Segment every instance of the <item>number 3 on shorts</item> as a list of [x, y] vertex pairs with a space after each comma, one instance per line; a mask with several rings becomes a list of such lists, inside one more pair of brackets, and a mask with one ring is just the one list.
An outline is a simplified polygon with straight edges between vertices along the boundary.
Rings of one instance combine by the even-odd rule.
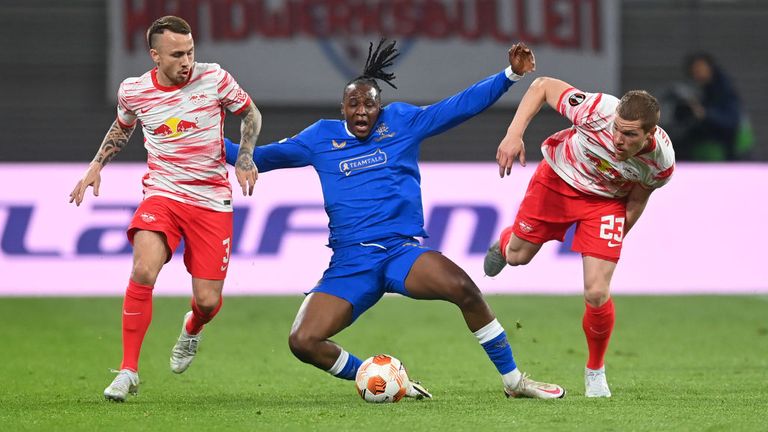
[[603, 222], [600, 227], [600, 238], [608, 240], [608, 247], [616, 247], [620, 245], [623, 239], [623, 231], [625, 219], [624, 217], [616, 217], [613, 215], [601, 216], [601, 222]]
[[222, 241], [222, 244], [225, 248], [225, 254], [222, 260], [223, 264], [220, 269], [221, 271], [225, 271], [227, 268], [230, 256], [230, 238], [226, 238], [226, 239]]

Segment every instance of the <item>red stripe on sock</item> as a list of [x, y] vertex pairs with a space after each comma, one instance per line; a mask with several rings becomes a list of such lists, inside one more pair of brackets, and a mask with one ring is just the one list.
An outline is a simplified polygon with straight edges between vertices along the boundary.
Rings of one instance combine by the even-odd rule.
[[615, 308], [611, 297], [608, 301], [599, 307], [592, 307], [587, 302], [582, 323], [587, 342], [589, 353], [587, 368], [592, 369], [598, 369], [603, 367], [605, 356], [614, 325], [615, 321]]
[[124, 298], [122, 317], [122, 331], [123, 357], [120, 369], [128, 369], [138, 372], [138, 364], [140, 352], [144, 337], [151, 322], [152, 316], [152, 300], [153, 286], [138, 284], [130, 279]]
[[202, 330], [204, 325], [212, 320], [220, 310], [223, 304], [223, 296], [220, 296], [219, 302], [213, 310], [209, 312], [206, 312], [200, 309], [196, 303], [194, 297], [191, 300], [192, 315], [186, 324], [186, 332], [191, 335], [197, 334]]

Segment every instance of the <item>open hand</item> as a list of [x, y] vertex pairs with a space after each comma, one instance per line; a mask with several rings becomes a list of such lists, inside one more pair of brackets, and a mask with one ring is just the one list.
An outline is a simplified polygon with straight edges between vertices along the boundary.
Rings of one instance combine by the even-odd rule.
[[86, 191], [89, 186], [93, 186], [93, 195], [98, 197], [101, 178], [100, 177], [100, 173], [102, 166], [99, 162], [92, 162], [84, 175], [77, 183], [70, 195], [69, 203], [73, 202], [78, 206], [82, 203]]
[[522, 166], [526, 166], [525, 151], [524, 145], [522, 137], [510, 134], [507, 134], [501, 142], [497, 150], [496, 160], [499, 166], [499, 173], [501, 178], [511, 173], [511, 169], [515, 160], [517, 158]]
[[249, 196], [253, 194], [254, 187], [255, 183], [258, 178], [258, 170], [253, 161], [245, 152], [239, 156], [235, 166], [235, 171], [237, 179], [241, 187], [244, 196]]

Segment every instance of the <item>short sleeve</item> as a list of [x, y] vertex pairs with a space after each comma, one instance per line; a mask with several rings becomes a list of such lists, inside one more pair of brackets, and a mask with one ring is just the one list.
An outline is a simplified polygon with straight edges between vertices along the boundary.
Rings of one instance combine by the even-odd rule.
[[120, 86], [118, 91], [117, 120], [121, 127], [128, 128], [135, 125], [137, 118], [136, 114], [134, 113], [129, 104], [129, 98], [126, 89], [126, 85], [124, 81]]
[[671, 178], [675, 168], [675, 155], [671, 140], [666, 132], [661, 127], [657, 127], [654, 139], [656, 146], [656, 151], [653, 153], [655, 162], [651, 165], [655, 168], [650, 172], [648, 178], [644, 179], [643, 186], [650, 189], [654, 189], [659, 188], [667, 184]]
[[559, 99], [557, 107], [559, 113], [567, 118], [576, 126], [588, 130], [595, 131], [602, 130], [608, 127], [614, 118], [616, 109], [619, 101], [614, 96], [602, 93], [586, 93], [572, 87], [563, 92]]
[[231, 75], [225, 70], [217, 65], [217, 73], [215, 74], [217, 82], [217, 95], [223, 107], [235, 114], [239, 114], [250, 105], [251, 100], [248, 94], [242, 89]]

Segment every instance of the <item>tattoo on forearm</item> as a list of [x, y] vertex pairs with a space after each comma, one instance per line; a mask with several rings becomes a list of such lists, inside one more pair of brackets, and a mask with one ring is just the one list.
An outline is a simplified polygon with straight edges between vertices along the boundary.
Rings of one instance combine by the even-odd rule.
[[94, 161], [104, 166], [118, 153], [125, 147], [136, 126], [135, 124], [127, 128], [123, 128], [116, 120], [110, 128], [105, 136], [101, 146], [93, 160]]
[[252, 104], [242, 113], [241, 130], [241, 142], [235, 167], [247, 170], [253, 168], [253, 163], [252, 156], [254, 147], [261, 129], [261, 115], [256, 106]]

